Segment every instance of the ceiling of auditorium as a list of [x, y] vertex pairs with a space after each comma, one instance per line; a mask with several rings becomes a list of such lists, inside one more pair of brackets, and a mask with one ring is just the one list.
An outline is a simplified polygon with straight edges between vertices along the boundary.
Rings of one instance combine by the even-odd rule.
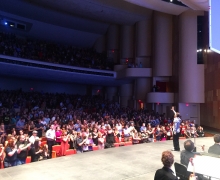
[[[132, 25], [139, 21], [145, 20], [150, 18], [153, 10], [159, 11], [175, 15], [178, 15], [189, 9], [189, 8], [172, 4], [161, 0], [15, 0], [1, 0], [0, 11], [0, 17], [3, 16], [32, 23], [33, 25], [30, 31], [25, 33], [20, 31], [18, 33], [31, 37], [40, 38], [47, 40], [51, 40], [71, 44], [82, 47], [92, 47], [96, 39], [106, 33], [107, 29], [110, 24], [128, 25]], [[208, 10], [208, 0], [180, 0], [189, 7], [195, 10]], [[0, 30], [5, 27], [0, 26]]]

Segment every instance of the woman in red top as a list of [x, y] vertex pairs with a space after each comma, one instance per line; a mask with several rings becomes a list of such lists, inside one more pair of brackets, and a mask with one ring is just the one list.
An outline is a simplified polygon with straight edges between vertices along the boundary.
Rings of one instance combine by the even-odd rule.
[[66, 131], [64, 131], [61, 137], [61, 143], [60, 154], [59, 152], [60, 156], [65, 156], [66, 154], [66, 150], [70, 148], [69, 147], [68, 141], [70, 140], [69, 135], [68, 136]]
[[55, 134], [56, 136], [56, 144], [59, 145], [61, 144], [61, 138], [62, 132], [59, 125], [58, 127], [57, 125]]

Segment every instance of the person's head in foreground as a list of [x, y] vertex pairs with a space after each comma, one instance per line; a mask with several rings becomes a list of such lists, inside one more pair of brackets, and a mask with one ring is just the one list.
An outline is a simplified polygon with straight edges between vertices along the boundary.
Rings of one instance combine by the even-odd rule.
[[186, 151], [192, 152], [194, 148], [194, 143], [190, 140], [188, 140], [184, 142], [184, 147]]
[[171, 151], [165, 151], [162, 153], [162, 157], [161, 160], [164, 166], [164, 167], [168, 167], [169, 168], [173, 165], [174, 161], [174, 156]]
[[214, 142], [216, 143], [220, 143], [220, 134], [215, 134], [213, 138], [214, 138]]

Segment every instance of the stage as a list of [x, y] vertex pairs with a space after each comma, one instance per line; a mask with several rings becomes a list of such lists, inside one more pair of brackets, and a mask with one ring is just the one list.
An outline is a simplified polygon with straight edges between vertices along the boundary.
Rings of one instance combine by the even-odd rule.
[[[166, 150], [171, 150], [173, 146], [171, 141], [164, 141], [162, 142], [158, 142], [112, 148], [68, 156], [52, 159], [44, 161], [27, 164], [6, 169], [0, 169], [0, 179], [5, 180], [74, 180], [118, 180], [153, 180], [154, 176], [156, 170], [162, 167], [161, 158], [161, 153]], [[214, 145], [213, 137], [205, 137], [196, 139], [197, 151], [201, 151], [201, 146], [205, 145], [207, 151], [209, 146]], [[175, 161], [180, 163], [180, 152], [175, 152], [174, 150]], [[184, 148], [182, 143], [186, 140], [180, 140], [180, 146], [182, 151]]]

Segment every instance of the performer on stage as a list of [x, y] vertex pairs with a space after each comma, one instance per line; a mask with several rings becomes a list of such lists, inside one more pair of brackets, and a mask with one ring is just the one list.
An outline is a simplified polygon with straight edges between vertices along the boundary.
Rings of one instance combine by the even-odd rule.
[[171, 150], [176, 151], [180, 151], [179, 142], [180, 130], [180, 126], [181, 120], [178, 115], [179, 115], [179, 113], [175, 111], [173, 105], [171, 109], [174, 113], [173, 128], [173, 142], [174, 148]]

